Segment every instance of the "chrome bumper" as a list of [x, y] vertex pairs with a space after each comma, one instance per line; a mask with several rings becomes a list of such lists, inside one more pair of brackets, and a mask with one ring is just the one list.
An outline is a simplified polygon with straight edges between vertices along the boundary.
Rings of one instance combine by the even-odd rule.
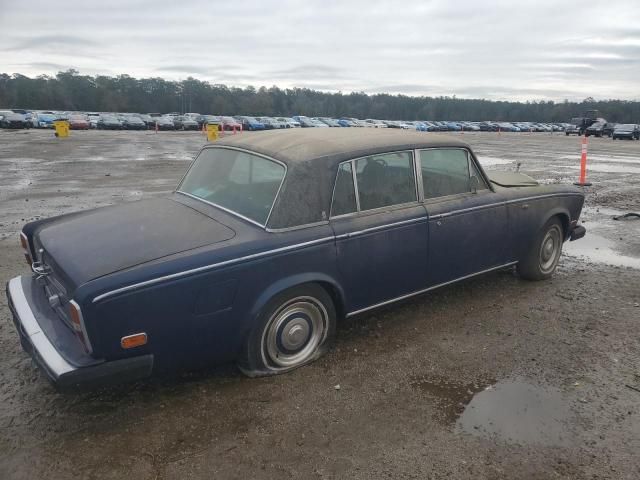
[[[10, 310], [23, 348], [35, 361], [55, 386], [61, 388], [95, 386], [127, 382], [147, 377], [152, 373], [154, 356], [150, 354], [110, 361], [96, 359], [85, 353], [81, 355], [70, 355], [71, 350], [77, 347], [72, 333], [53, 314], [48, 305], [41, 305], [44, 300], [39, 297], [41, 293], [33, 277], [16, 277], [7, 282], [6, 291]], [[48, 323], [56, 327], [58, 331], [46, 329]], [[49, 330], [54, 342], [46, 335]], [[64, 351], [68, 357], [63, 356]]]
[[40, 366], [44, 368], [51, 379], [55, 382], [61, 377], [78, 369], [64, 359], [45, 335], [36, 319], [27, 299], [22, 284], [22, 277], [15, 277], [7, 283], [7, 295], [15, 324], [19, 334], [23, 348], [34, 357]]

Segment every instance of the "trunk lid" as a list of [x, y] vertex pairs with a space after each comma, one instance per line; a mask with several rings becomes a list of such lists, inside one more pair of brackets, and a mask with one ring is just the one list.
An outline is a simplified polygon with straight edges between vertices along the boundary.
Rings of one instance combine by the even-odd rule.
[[48, 222], [37, 230], [35, 241], [37, 248], [44, 250], [37, 255], [74, 288], [99, 277], [164, 257], [212, 244], [229, 240], [235, 236], [234, 230], [214, 219], [185, 205], [166, 198], [131, 202], [84, 212]]

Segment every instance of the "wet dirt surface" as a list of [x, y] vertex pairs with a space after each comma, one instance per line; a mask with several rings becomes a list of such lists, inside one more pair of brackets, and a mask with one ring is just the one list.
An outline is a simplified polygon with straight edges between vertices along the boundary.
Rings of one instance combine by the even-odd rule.
[[[591, 171], [584, 216], [587, 238], [569, 245], [553, 280], [532, 283], [521, 280], [510, 270], [492, 273], [340, 323], [335, 348], [318, 362], [283, 376], [248, 380], [230, 366], [92, 392], [61, 394], [52, 389], [20, 347], [4, 296], [0, 296], [0, 479], [65, 478], [161, 479], [206, 478], [348, 478], [635, 479], [640, 477], [640, 267], [640, 219], [612, 220], [620, 212], [640, 211], [640, 183], [634, 170], [640, 167], [640, 143], [590, 138], [589, 151], [596, 164], [618, 167]], [[56, 140], [50, 131], [0, 132], [0, 282], [26, 272], [16, 233], [30, 219], [163, 194], [173, 188], [204, 141], [200, 133], [74, 132], [69, 140]], [[455, 135], [469, 142], [488, 168], [516, 169], [547, 183], [576, 181], [581, 139], [549, 134], [473, 134]]]

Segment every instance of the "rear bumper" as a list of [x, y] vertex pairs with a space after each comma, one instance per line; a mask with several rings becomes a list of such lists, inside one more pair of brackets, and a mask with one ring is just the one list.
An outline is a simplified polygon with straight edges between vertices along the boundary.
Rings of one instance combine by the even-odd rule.
[[94, 386], [131, 381], [149, 376], [153, 368], [153, 354], [112, 361], [103, 361], [95, 360], [90, 364], [85, 360], [81, 362], [71, 360], [68, 356], [63, 355], [61, 350], [48, 338], [41, 323], [43, 318], [55, 316], [53, 309], [47, 312], [35, 298], [39, 291], [36, 287], [34, 277], [15, 277], [7, 283], [6, 292], [14, 324], [18, 332], [23, 349], [33, 358], [38, 366], [55, 386], [60, 388]]
[[580, 239], [584, 237], [586, 233], [586, 229], [583, 225], [579, 225], [574, 227], [571, 231], [570, 236], [570, 241], [574, 241]]

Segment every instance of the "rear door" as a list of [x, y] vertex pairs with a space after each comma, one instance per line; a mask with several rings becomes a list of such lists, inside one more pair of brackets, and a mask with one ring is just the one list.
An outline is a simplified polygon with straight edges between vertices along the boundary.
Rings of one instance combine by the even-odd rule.
[[509, 262], [513, 256], [507, 228], [507, 209], [499, 194], [492, 191], [469, 151], [462, 148], [431, 148], [418, 151], [418, 160], [421, 173], [425, 204], [429, 217], [428, 286], [438, 285], [498, 267]]
[[354, 313], [424, 288], [427, 278], [427, 261], [428, 227], [425, 208], [418, 200], [414, 151], [403, 151], [366, 157], [342, 163], [339, 167], [334, 192], [330, 222], [336, 236], [338, 265], [347, 298], [347, 312]]

